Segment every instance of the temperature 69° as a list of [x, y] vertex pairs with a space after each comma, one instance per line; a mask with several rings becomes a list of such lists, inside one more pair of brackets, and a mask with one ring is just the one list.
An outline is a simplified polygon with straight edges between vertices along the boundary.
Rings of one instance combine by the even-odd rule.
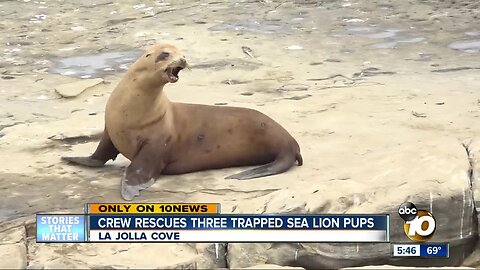
[[430, 255], [436, 255], [440, 250], [441, 252], [442, 247], [440, 246], [429, 246], [426, 251], [427, 251], [427, 254]]

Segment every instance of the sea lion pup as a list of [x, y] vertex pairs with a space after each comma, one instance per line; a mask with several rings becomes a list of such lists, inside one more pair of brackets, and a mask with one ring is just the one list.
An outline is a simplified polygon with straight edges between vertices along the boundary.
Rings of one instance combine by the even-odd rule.
[[168, 44], [160, 44], [151, 47], [132, 65], [112, 93], [107, 103], [105, 113], [105, 130], [96, 151], [90, 157], [62, 157], [63, 160], [91, 167], [101, 167], [110, 159], [114, 160], [120, 152], [131, 161], [121, 180], [121, 195], [126, 200], [132, 200], [142, 190], [152, 185], [161, 174], [180, 174], [203, 170], [264, 164], [259, 167], [226, 177], [228, 179], [248, 179], [277, 174], [287, 171], [296, 162], [302, 166], [302, 158], [298, 143], [286, 130], [273, 120], [260, 112], [251, 109], [232, 107], [202, 105], [170, 102], [163, 90], [165, 84], [178, 82], [178, 73], [188, 65], [185, 58], [177, 48]]

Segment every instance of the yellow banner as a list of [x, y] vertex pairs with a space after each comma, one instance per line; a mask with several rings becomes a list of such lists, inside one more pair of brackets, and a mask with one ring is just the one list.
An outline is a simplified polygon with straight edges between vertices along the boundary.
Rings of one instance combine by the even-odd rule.
[[215, 214], [220, 213], [220, 203], [90, 203], [86, 205], [86, 212], [90, 214]]

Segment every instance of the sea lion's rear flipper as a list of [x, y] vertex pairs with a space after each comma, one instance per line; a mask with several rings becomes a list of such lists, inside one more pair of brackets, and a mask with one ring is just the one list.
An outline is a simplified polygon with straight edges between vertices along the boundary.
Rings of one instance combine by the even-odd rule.
[[91, 167], [102, 167], [110, 159], [114, 160], [120, 152], [116, 149], [111, 140], [106, 129], [105, 130], [99, 144], [96, 149], [94, 153], [90, 156], [86, 157], [61, 157], [62, 160], [81, 165]]
[[121, 194], [124, 200], [130, 201], [135, 197], [140, 195], [140, 191], [145, 189], [153, 185], [156, 179], [161, 173], [164, 167], [161, 157], [158, 152], [156, 152], [147, 145], [140, 148], [140, 149], [132, 160], [132, 163], [127, 168], [121, 180]]
[[289, 154], [281, 154], [272, 162], [258, 167], [235, 174], [229, 176], [224, 179], [231, 179], [244, 180], [279, 174], [287, 171], [297, 160], [300, 167], [302, 165], [303, 161], [299, 153], [295, 154], [287, 153]]

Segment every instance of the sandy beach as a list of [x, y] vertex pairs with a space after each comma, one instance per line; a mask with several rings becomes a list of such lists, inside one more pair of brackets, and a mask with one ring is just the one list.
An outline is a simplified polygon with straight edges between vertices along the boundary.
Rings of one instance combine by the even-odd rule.
[[[480, 148], [480, 4], [475, 1], [201, 1], [0, 1], [0, 162], [0, 254], [13, 259], [0, 263], [3, 268], [233, 268], [286, 266], [310, 269], [382, 265], [424, 266], [425, 262], [391, 260], [388, 245], [277, 244], [223, 244], [221, 257], [213, 244], [39, 244], [35, 242], [34, 214], [41, 212], [81, 213], [86, 202], [121, 202], [120, 178], [129, 161], [122, 156], [102, 168], [92, 169], [69, 165], [59, 159], [66, 155], [88, 155], [94, 151], [104, 127], [105, 103], [129, 65], [150, 45], [163, 42], [174, 44], [184, 52], [191, 69], [182, 71], [178, 83], [165, 85], [165, 93], [171, 101], [221, 106], [236, 106], [256, 109], [268, 115], [288, 130], [300, 145], [305, 164], [282, 174], [248, 181], [224, 180], [225, 176], [241, 171], [246, 168], [233, 168], [162, 177], [139, 197], [135, 202], [221, 202], [223, 213], [392, 213], [391, 241], [405, 241], [400, 218], [395, 213], [401, 203], [411, 201], [432, 211], [440, 225], [431, 241], [450, 242], [452, 250], [450, 260], [430, 261], [426, 265], [480, 267], [480, 256], [477, 208], [480, 202], [479, 166]], [[375, 256], [369, 256], [368, 250], [374, 250]]]

